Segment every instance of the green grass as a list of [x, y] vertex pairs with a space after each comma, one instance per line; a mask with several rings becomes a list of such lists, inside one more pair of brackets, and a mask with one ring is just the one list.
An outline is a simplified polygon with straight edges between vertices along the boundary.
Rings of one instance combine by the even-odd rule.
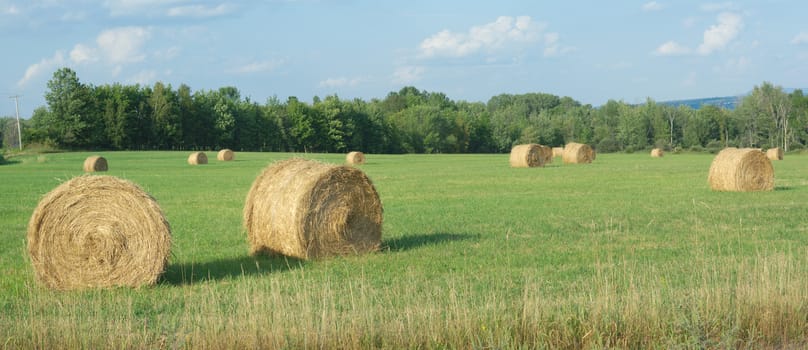
[[172, 258], [159, 285], [147, 288], [56, 292], [37, 285], [26, 251], [26, 224], [40, 198], [62, 182], [81, 174], [82, 161], [91, 153], [57, 153], [13, 156], [0, 169], [0, 346], [7, 348], [654, 348], [801, 348], [808, 343], [808, 155], [790, 155], [775, 163], [776, 190], [762, 193], [718, 193], [710, 191], [706, 180], [712, 154], [683, 154], [654, 159], [645, 154], [603, 154], [590, 165], [563, 165], [558, 158], [546, 168], [510, 169], [507, 155], [370, 155], [362, 168], [374, 182], [384, 206], [383, 250], [377, 254], [313, 261], [250, 256], [240, 216], [248, 189], [260, 170], [273, 161], [298, 156], [342, 164], [343, 154], [236, 153], [236, 162], [218, 162], [209, 151], [210, 165], [187, 166], [187, 152], [106, 152], [111, 174], [137, 183], [157, 199], [172, 227]]

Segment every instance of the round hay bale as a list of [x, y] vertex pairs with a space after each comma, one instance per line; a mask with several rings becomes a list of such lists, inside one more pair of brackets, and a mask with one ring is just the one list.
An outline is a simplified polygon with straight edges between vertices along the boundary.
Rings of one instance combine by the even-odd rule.
[[532, 167], [543, 167], [545, 158], [543, 157], [542, 150], [542, 146], [537, 144], [521, 144], [513, 147], [510, 154], [509, 161], [511, 167], [521, 168]]
[[203, 152], [195, 152], [191, 154], [190, 154], [188, 158], [188, 164], [192, 165], [196, 165], [207, 164], [208, 160], [207, 155]]
[[156, 201], [139, 187], [131, 182], [110, 176], [86, 175], [65, 182], [50, 192], [41, 200], [30, 218], [27, 234], [28, 250], [37, 279], [49, 288], [65, 290], [122, 286], [135, 287], [154, 284], [166, 268], [170, 251], [170, 227]]
[[777, 147], [778, 148], [772, 148], [767, 150], [766, 152], [766, 156], [771, 160], [783, 160], [783, 155], [784, 157], [783, 151], [781, 148]]
[[228, 149], [223, 149], [218, 152], [217, 156], [217, 160], [222, 161], [230, 161], [234, 160], [234, 153], [232, 150]]
[[544, 164], [552, 163], [553, 157], [553, 155], [552, 148], [548, 146], [540, 145], [540, 154], [542, 158]]
[[717, 191], [734, 191], [738, 192], [757, 191], [768, 191], [774, 189], [774, 171], [771, 162], [762, 151], [755, 149], [747, 148], [741, 149], [730, 147], [719, 152], [714, 159], [710, 167], [708, 178], [711, 189]]
[[562, 147], [553, 147], [552, 150], [553, 157], [562, 157], [564, 152], [564, 148]]
[[91, 156], [86, 158], [83, 165], [83, 170], [86, 172], [97, 172], [108, 171], [108, 164], [107, 160], [103, 157], [99, 156]]
[[365, 156], [363, 152], [355, 151], [351, 151], [353, 152], [349, 152], [346, 156], [346, 163], [348, 164], [357, 165], [361, 165], [365, 163]]
[[564, 153], [562, 157], [563, 163], [568, 164], [572, 164], [591, 163], [595, 158], [595, 153], [591, 147], [587, 144], [573, 143], [568, 143], [564, 149]]
[[383, 208], [375, 188], [370, 180], [362, 171], [355, 167], [330, 165], [303, 159], [291, 159], [271, 164], [255, 179], [247, 196], [243, 214], [250, 247], [250, 254], [276, 254], [303, 259], [312, 259], [330, 256], [359, 254], [378, 250], [381, 243], [382, 220]]
[[653, 148], [651, 152], [651, 157], [659, 158], [664, 156], [664, 151], [660, 148]]

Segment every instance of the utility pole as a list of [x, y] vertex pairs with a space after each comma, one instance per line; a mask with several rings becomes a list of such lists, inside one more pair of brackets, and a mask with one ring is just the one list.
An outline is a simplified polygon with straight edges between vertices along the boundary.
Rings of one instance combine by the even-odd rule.
[[21, 132], [21, 129], [19, 115], [19, 105], [18, 101], [20, 97], [23, 97], [20, 95], [9, 96], [15, 100], [15, 105], [16, 117], [18, 133], [19, 149], [22, 150], [23, 148]]

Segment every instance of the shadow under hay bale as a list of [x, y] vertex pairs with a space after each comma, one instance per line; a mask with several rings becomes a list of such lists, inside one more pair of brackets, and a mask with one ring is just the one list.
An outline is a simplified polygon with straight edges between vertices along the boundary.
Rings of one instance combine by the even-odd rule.
[[139, 187], [131, 182], [110, 176], [86, 175], [68, 181], [55, 188], [40, 201], [29, 221], [27, 234], [28, 250], [38, 281], [52, 289], [65, 290], [114, 287], [118, 286], [137, 287], [154, 284], [165, 270], [170, 252], [170, 227], [156, 201]]
[[574, 143], [568, 143], [564, 149], [564, 153], [562, 157], [563, 163], [568, 164], [580, 164], [591, 163], [595, 158], [595, 153], [593, 149], [587, 144]]
[[108, 164], [107, 160], [103, 157], [99, 156], [91, 156], [86, 158], [84, 162], [83, 167], [84, 172], [101, 172], [108, 171]]
[[766, 153], [767, 158], [771, 160], [783, 160], [784, 156], [783, 150], [781, 148], [777, 147], [776, 148], [772, 148], [767, 150]]
[[351, 151], [353, 152], [349, 152], [346, 156], [346, 162], [347, 164], [356, 165], [361, 165], [365, 163], [365, 156], [363, 152], [355, 151]]
[[362, 171], [355, 167], [331, 165], [305, 159], [291, 159], [271, 164], [255, 179], [247, 197], [244, 209], [244, 226], [248, 234], [251, 254], [278, 254], [303, 259], [311, 259], [339, 255], [351, 255], [377, 251], [381, 243], [382, 217], [383, 211], [380, 199], [371, 181]]
[[653, 150], [652, 148], [651, 154], [650, 152], [651, 157], [658, 158], [660, 158], [664, 156], [664, 151], [660, 148], [654, 148]]
[[195, 152], [191, 154], [190, 154], [188, 158], [188, 164], [193, 165], [198, 165], [207, 164], [208, 160], [207, 155], [203, 152]]
[[511, 167], [519, 168], [536, 167], [543, 167], [545, 163], [545, 158], [542, 152], [542, 146], [537, 144], [521, 144], [513, 147], [510, 153], [509, 162]]
[[234, 160], [234, 153], [232, 150], [228, 149], [221, 149], [217, 154], [217, 160], [222, 161], [230, 161]]
[[733, 191], [737, 192], [760, 191], [771, 191], [774, 187], [774, 171], [771, 162], [761, 150], [748, 148], [741, 149], [729, 147], [718, 153], [711, 164], [708, 177], [708, 181], [712, 190], [719, 191]]

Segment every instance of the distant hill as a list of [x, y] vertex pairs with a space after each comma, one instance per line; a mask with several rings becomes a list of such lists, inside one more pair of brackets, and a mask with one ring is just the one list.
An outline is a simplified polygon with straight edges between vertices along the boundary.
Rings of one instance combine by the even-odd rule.
[[[677, 107], [681, 105], [685, 105], [697, 109], [705, 105], [711, 105], [730, 110], [734, 110], [739, 102], [746, 95], [737, 95], [739, 96], [716, 97], [680, 100], [657, 102], [660, 104], [669, 105]], [[789, 95], [798, 89], [792, 88], [783, 88], [783, 91]], [[808, 89], [799, 89], [803, 91], [808, 91]]]
[[731, 110], [735, 109], [735, 108], [743, 96], [728, 96], [726, 97], [717, 97], [693, 99], [658, 102], [660, 104], [668, 105], [676, 107], [683, 105], [688, 106], [694, 109], [698, 109], [705, 105], [710, 105]]

